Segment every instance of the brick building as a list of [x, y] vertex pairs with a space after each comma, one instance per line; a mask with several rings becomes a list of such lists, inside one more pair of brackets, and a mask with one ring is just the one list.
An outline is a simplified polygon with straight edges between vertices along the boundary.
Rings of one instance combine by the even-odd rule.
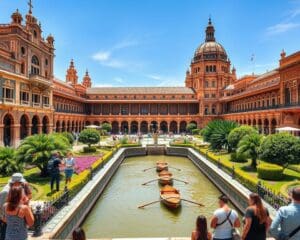
[[11, 24], [0, 24], [0, 145], [8, 145], [17, 146], [22, 138], [32, 134], [68, 131], [80, 132], [85, 125], [94, 124], [99, 125], [105, 122], [111, 123], [113, 133], [125, 132], [132, 133], [144, 133], [157, 130], [177, 133], [185, 131], [188, 123], [193, 122], [199, 127], [203, 127], [206, 123], [216, 118], [227, 119], [250, 125], [256, 126], [261, 132], [267, 134], [275, 132], [275, 128], [279, 126], [287, 126], [300, 127], [300, 51], [286, 57], [284, 50], [280, 56], [280, 60], [277, 68], [262, 75], [250, 75], [237, 79], [235, 69], [231, 67], [231, 63], [223, 46], [215, 40], [215, 28], [209, 18], [205, 33], [205, 40], [196, 50], [192, 59], [189, 70], [186, 72], [185, 87], [92, 87], [92, 80], [87, 71], [81, 82], [78, 80], [77, 71], [73, 60], [71, 61], [64, 81], [55, 78], [53, 74], [54, 38], [50, 35], [44, 40], [41, 35], [42, 30], [40, 25], [30, 9], [26, 15], [25, 25], [22, 16], [17, 10], [11, 17]]

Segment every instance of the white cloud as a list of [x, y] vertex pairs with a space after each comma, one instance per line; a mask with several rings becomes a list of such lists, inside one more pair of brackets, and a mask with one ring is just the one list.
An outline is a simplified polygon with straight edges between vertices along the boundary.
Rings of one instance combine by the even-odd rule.
[[136, 40], [132, 40], [126, 39], [128, 40], [124, 40], [114, 45], [115, 46], [111, 49], [121, 49], [130, 47], [134, 46], [139, 45], [139, 42]]
[[100, 51], [98, 52], [91, 57], [94, 59], [94, 60], [102, 62], [105, 61], [109, 60], [109, 59], [111, 56], [111, 52], [109, 51]]
[[265, 32], [269, 35], [274, 35], [284, 33], [290, 30], [300, 27], [300, 23], [294, 23], [290, 22], [288, 23], [281, 23], [271, 26], [267, 28], [267, 32]]
[[145, 76], [147, 77], [154, 80], [162, 80], [162, 76], [150, 74]]

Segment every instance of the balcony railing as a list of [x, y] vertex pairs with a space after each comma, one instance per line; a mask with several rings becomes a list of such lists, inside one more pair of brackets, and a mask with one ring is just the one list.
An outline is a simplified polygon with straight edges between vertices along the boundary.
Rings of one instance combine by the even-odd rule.
[[15, 99], [13, 98], [3, 98], [2, 102], [8, 104], [14, 104], [15, 103]]
[[48, 104], [44, 103], [43, 106], [45, 108], [49, 108], [51, 106]]
[[32, 102], [32, 106], [35, 107], [40, 107], [41, 105], [41, 103], [36, 102]]
[[257, 111], [268, 110], [276, 109], [287, 108], [300, 107], [300, 101], [298, 102], [297, 102], [286, 104], [279, 104], [270, 106], [260, 107], [253, 108], [249, 109], [231, 110], [223, 113], [224, 114], [238, 113], [247, 112]]
[[50, 87], [53, 84], [51, 80], [48, 79], [43, 76], [35, 74], [30, 74], [29, 77], [31, 81], [37, 84], [38, 84]]
[[29, 101], [21, 100], [21, 105], [25, 105], [28, 106], [29, 105]]

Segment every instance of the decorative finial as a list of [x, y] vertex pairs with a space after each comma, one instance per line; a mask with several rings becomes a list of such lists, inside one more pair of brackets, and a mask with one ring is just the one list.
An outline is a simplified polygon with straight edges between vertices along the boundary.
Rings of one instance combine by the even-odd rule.
[[86, 69], [86, 76], [90, 75], [89, 74], [88, 69]]
[[211, 15], [209, 15], [209, 20], [208, 24], [211, 25], [212, 24], [211, 19]]
[[29, 8], [29, 14], [32, 14], [32, 10], [33, 6], [32, 4], [32, 0], [29, 0], [28, 4]]

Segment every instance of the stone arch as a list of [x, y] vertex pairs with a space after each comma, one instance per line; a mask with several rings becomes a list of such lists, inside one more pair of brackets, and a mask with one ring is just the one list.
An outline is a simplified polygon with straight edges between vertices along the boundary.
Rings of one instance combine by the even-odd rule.
[[71, 123], [71, 131], [74, 132], [75, 130], [75, 124], [74, 119]]
[[13, 116], [10, 114], [8, 113], [4, 116], [3, 121], [3, 138], [4, 146], [12, 146], [13, 144], [14, 132], [13, 128], [14, 120]]
[[271, 134], [272, 134], [276, 133], [277, 122], [275, 118], [274, 117], [271, 121]]
[[160, 129], [163, 133], [167, 133], [168, 131], [168, 123], [166, 121], [162, 121], [161, 123], [160, 121]]
[[264, 134], [269, 134], [269, 121], [267, 118], [265, 119], [264, 120], [263, 130]]
[[190, 123], [192, 123], [196, 125], [196, 129], [198, 126], [198, 125], [196, 121], [190, 121]]
[[260, 119], [258, 119], [258, 129], [259, 133], [262, 133], [262, 126], [263, 128], [262, 124], [262, 120]]
[[100, 126], [100, 122], [98, 121], [94, 121], [94, 125]]
[[251, 119], [248, 119], [248, 125], [251, 126]]
[[66, 128], [67, 132], [70, 132], [71, 128], [71, 124], [69, 119], [67, 122], [67, 130]]
[[186, 130], [187, 122], [185, 121], [181, 121], [180, 124], [179, 131], [180, 133], [185, 132], [186, 132]]
[[121, 131], [124, 135], [124, 133], [128, 133], [129, 127], [128, 122], [126, 121], [122, 121], [121, 124]]
[[158, 124], [157, 121], [151, 121], [150, 126], [151, 132], [157, 132], [158, 128]]
[[20, 119], [20, 138], [21, 140], [25, 138], [29, 135], [29, 118], [27, 114], [23, 114]]
[[66, 130], [66, 125], [64, 120], [63, 119], [62, 124], [61, 132], [65, 132]]
[[39, 129], [40, 119], [38, 115], [34, 115], [32, 119], [32, 124], [31, 133], [32, 135], [37, 134], [39, 133]]
[[58, 119], [56, 122], [56, 132], [60, 132], [61, 129], [59, 128], [61, 127], [60, 122]]
[[42, 120], [42, 133], [47, 134], [49, 133], [49, 120], [48, 116], [44, 116]]
[[132, 134], [134, 134], [138, 133], [138, 122], [136, 121], [132, 121], [130, 125], [130, 129]]
[[247, 123], [247, 122], [244, 118], [243, 123], [245, 126]]
[[114, 134], [118, 134], [119, 132], [119, 123], [117, 121], [113, 121], [112, 124], [112, 133]]
[[140, 127], [140, 132], [143, 133], [148, 133], [148, 122], [146, 121], [142, 121]]
[[171, 121], [169, 129], [169, 131], [173, 133], [177, 133], [178, 132], [177, 123], [176, 121]]

